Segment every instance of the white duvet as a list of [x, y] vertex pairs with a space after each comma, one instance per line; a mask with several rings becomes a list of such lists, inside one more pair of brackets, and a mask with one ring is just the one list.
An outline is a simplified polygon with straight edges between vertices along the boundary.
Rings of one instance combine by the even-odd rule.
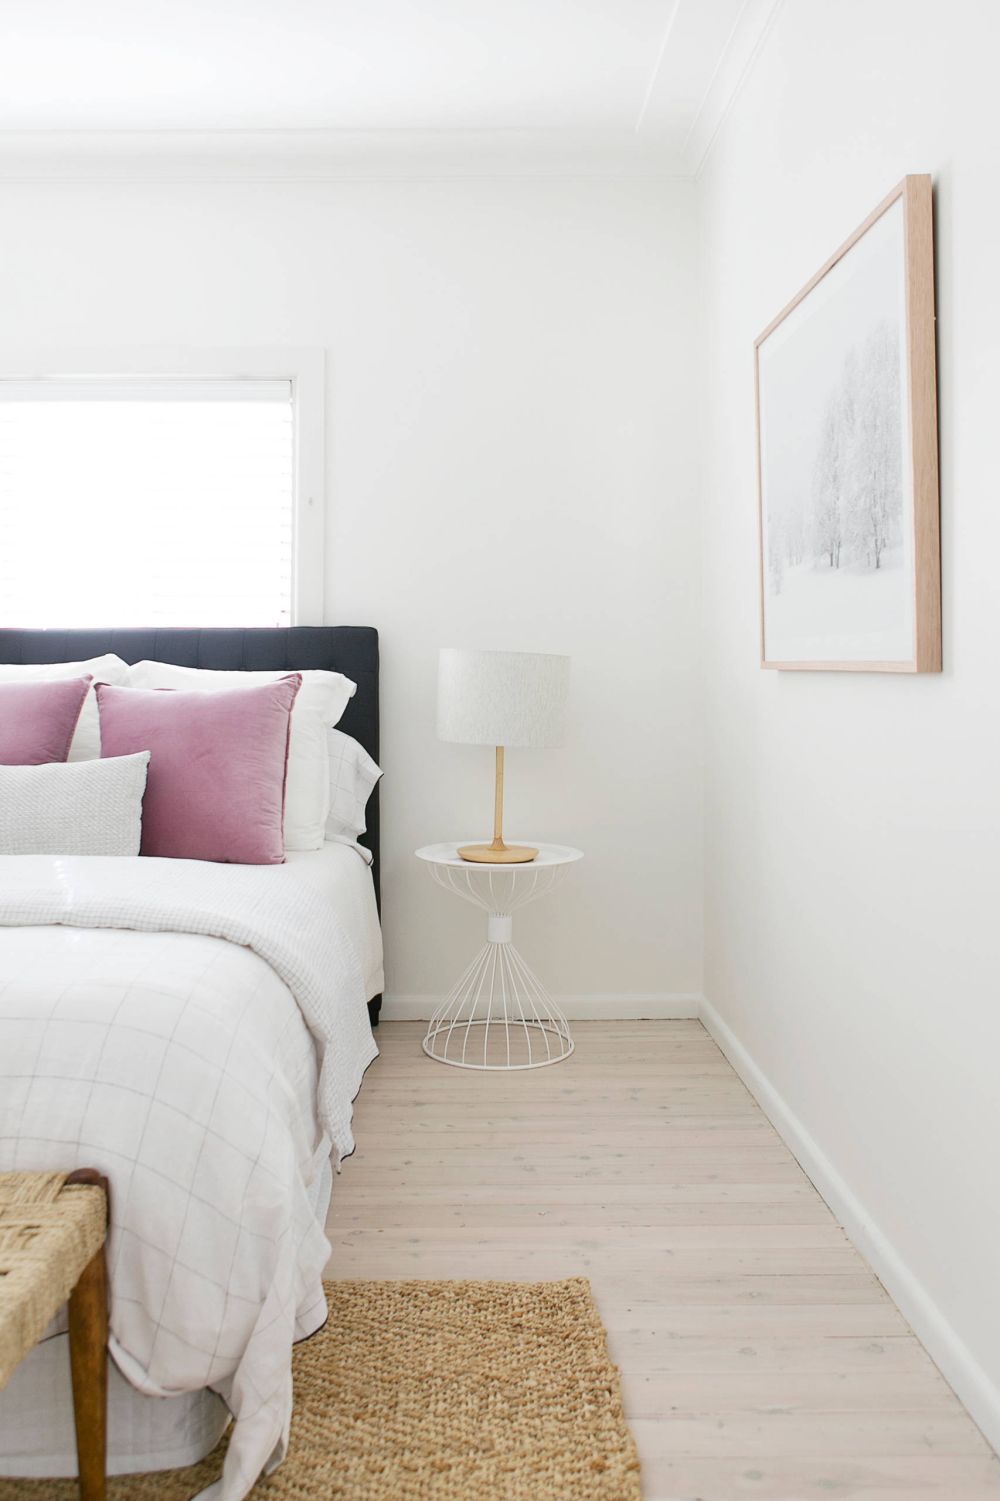
[[351, 934], [331, 904], [321, 865], [305, 855], [278, 867], [223, 866], [178, 860], [0, 856], [0, 1169], [99, 1167], [110, 1179], [112, 1212], [109, 1248], [112, 1356], [138, 1389], [161, 1396], [210, 1386], [224, 1394], [236, 1420], [222, 1480], [204, 1495], [216, 1501], [238, 1501], [284, 1449], [291, 1409], [290, 1346], [319, 1327], [327, 1313], [320, 1278], [330, 1250], [310, 1208], [308, 1188], [331, 1146], [338, 1157], [352, 1150], [351, 1103], [376, 1049], [369, 1026], [362, 966]]

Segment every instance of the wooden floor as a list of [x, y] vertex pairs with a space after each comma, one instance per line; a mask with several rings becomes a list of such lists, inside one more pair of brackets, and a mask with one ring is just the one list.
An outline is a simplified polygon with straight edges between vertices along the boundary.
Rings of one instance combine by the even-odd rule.
[[422, 1055], [418, 1024], [384, 1024], [377, 1033], [383, 1056], [370, 1068], [356, 1108], [357, 1151], [335, 1184], [330, 1221], [331, 1276], [369, 1278], [590, 1278], [623, 1379], [626, 1409], [641, 1452], [646, 1501], [759, 1497], [769, 1501], [846, 1497], [883, 1501], [1000, 1498], [1000, 1464], [818, 1194], [699, 1022], [576, 1023], [577, 1052], [566, 1062], [529, 1073], [481, 1074], [443, 1066]]

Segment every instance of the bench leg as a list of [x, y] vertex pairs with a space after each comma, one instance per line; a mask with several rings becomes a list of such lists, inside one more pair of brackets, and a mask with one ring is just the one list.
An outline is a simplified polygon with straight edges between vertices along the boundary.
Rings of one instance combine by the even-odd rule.
[[86, 1267], [69, 1298], [69, 1339], [81, 1501], [105, 1501], [108, 1310], [105, 1258], [103, 1246]]

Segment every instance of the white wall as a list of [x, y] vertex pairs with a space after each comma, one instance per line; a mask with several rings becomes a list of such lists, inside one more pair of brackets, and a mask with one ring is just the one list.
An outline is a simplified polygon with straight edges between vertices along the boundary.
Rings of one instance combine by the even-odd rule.
[[[872, 1251], [883, 1274], [995, 1441], [1000, 1441], [1000, 1299], [997, 1295], [1000, 996], [1000, 924], [994, 915], [1000, 818], [996, 432], [1000, 395], [995, 77], [1000, 10], [981, 1], [786, 0], [715, 144], [700, 184], [703, 314], [697, 322], [692, 185], [583, 177], [375, 182], [25, 182], [0, 188], [0, 329], [10, 345], [324, 345], [328, 357], [328, 620], [376, 623], [383, 636], [384, 881], [389, 993], [433, 994], [448, 982], [479, 935], [477, 915], [433, 888], [410, 858], [417, 843], [489, 831], [491, 753], [437, 744], [432, 733], [435, 656], [441, 643], [570, 651], [574, 661], [572, 741], [564, 751], [509, 756], [509, 832], [582, 844], [588, 856], [559, 894], [522, 917], [525, 949], [560, 994], [697, 992], [701, 983], [701, 770], [694, 351], [699, 340], [706, 365], [702, 513], [706, 705], [705, 946], [709, 1014]], [[771, 674], [757, 668], [752, 339], [892, 184], [910, 170], [936, 177], [946, 671], [939, 677]]]
[[437, 744], [433, 721], [437, 647], [463, 644], [570, 652], [573, 658], [572, 737], [565, 750], [508, 756], [508, 832], [581, 845], [588, 860], [520, 923], [526, 954], [558, 994], [697, 992], [701, 988], [700, 759], [696, 670], [697, 520], [693, 494], [694, 185], [565, 177], [359, 182], [30, 182], [0, 185], [0, 327], [9, 345], [324, 345], [328, 360], [328, 620], [378, 625], [382, 636], [384, 898], [388, 993], [432, 994], [447, 986], [482, 939], [478, 914], [434, 887], [411, 855], [424, 842], [490, 833], [492, 751]]
[[[996, 912], [1000, 823], [1000, 610], [996, 432], [1000, 408], [996, 60], [1000, 39], [1000, 8], [972, 0], [941, 6], [928, 0], [786, 0], [707, 163], [701, 184], [707, 381], [704, 514], [704, 611], [707, 684], [706, 993], [745, 1066], [756, 1064], [813, 1166], [875, 1256], [877, 1267], [995, 1442], [1000, 1442], [1000, 1169], [1000, 925]], [[940, 678], [767, 673], [758, 669], [752, 343], [757, 334], [889, 189], [907, 172], [931, 172], [936, 188], [945, 672]]]

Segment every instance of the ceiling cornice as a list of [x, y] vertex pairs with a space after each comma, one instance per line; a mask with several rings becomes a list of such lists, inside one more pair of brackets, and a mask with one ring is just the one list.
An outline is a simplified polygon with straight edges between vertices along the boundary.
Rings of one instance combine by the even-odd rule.
[[745, 0], [680, 154], [684, 172], [693, 177], [699, 175], [722, 127], [751, 70], [778, 13], [783, 0]]
[[219, 182], [340, 182], [578, 177], [660, 179], [690, 175], [678, 154], [657, 143], [638, 140], [632, 132], [522, 131], [398, 131], [22, 132], [0, 132], [0, 182]]
[[466, 130], [90, 131], [0, 132], [0, 183], [336, 182], [586, 178], [659, 180], [697, 177], [772, 25], [783, 0], [744, 0], [682, 148], [670, 145], [655, 120], [663, 112], [664, 68], [672, 34], [681, 16], [692, 19], [686, 8], [704, 0], [669, 0], [664, 35], [634, 130]]

